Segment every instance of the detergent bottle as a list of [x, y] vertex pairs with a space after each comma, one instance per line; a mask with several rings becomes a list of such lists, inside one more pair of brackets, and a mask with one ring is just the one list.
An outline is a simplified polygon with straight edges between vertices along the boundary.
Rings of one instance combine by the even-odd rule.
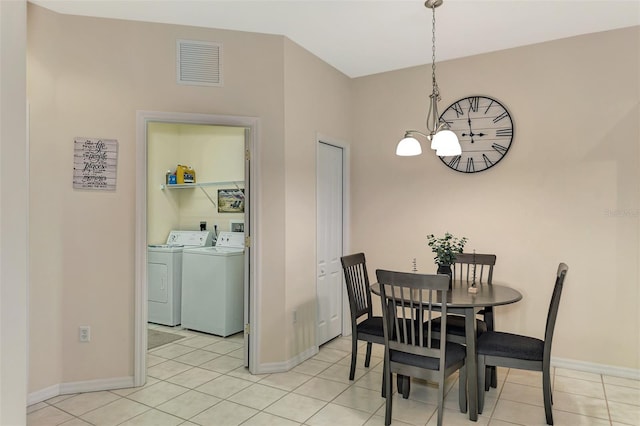
[[196, 183], [195, 172], [190, 166], [178, 165], [176, 169], [177, 182], [178, 184], [191, 183]]

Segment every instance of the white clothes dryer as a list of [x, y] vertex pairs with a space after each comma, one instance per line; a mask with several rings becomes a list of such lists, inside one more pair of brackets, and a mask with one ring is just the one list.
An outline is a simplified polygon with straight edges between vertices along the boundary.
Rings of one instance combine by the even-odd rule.
[[201, 247], [212, 244], [212, 235], [210, 231], [171, 231], [167, 239], [167, 244], [155, 245], [149, 245], [147, 255], [148, 322], [171, 326], [181, 324], [182, 265], [183, 249], [187, 247]]
[[244, 233], [234, 232], [220, 232], [215, 247], [193, 248], [185, 249], [183, 254], [182, 287], [182, 327], [193, 330], [200, 331], [225, 337], [243, 331], [244, 323]]

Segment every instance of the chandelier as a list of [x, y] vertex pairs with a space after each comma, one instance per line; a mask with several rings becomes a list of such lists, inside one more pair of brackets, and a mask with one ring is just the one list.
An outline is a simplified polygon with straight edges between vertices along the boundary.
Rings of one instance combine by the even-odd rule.
[[404, 137], [398, 144], [396, 150], [396, 155], [401, 156], [413, 156], [420, 155], [422, 151], [420, 143], [414, 136], [419, 135], [424, 137], [431, 142], [431, 149], [435, 150], [439, 157], [461, 155], [461, 146], [455, 133], [449, 129], [448, 125], [445, 121], [441, 121], [439, 115], [437, 105], [441, 98], [436, 78], [436, 71], [435, 54], [436, 50], [435, 39], [435, 26], [436, 22], [435, 13], [435, 9], [443, 3], [443, 0], [426, 0], [425, 7], [432, 9], [432, 92], [430, 96], [429, 109], [426, 119], [426, 126], [428, 133], [421, 132], [417, 130], [406, 130]]

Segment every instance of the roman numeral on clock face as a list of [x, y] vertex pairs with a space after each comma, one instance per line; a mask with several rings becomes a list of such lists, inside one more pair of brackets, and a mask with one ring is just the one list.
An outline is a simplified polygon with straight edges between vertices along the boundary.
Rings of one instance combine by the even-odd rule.
[[501, 154], [499, 155], [504, 155], [507, 151], [508, 148], [502, 145], [495, 143], [493, 143], [491, 147], [499, 153]]
[[465, 114], [459, 102], [456, 102], [455, 104], [450, 107], [456, 112], [456, 116], [459, 117]]
[[496, 136], [499, 137], [508, 137], [513, 135], [513, 129], [511, 128], [506, 128], [504, 129], [497, 129], [496, 132]]
[[487, 168], [491, 167], [494, 163], [483, 153], [482, 155], [486, 168]]
[[448, 162], [448, 165], [452, 168], [457, 168], [460, 162], [462, 156], [458, 155], [454, 157]]
[[502, 120], [508, 117], [509, 116], [507, 112], [506, 111], [504, 112], [493, 119], [493, 123], [497, 123]]
[[485, 116], [489, 110], [494, 103], [494, 102], [492, 99], [491, 101], [487, 107], [486, 108], [484, 112]]
[[470, 97], [469, 99], [468, 97], [469, 103], [469, 107], [470, 111], [475, 112], [479, 111], [478, 110], [479, 104], [479, 97]]
[[475, 170], [475, 166], [474, 161], [472, 157], [471, 157], [467, 159], [467, 163], [466, 170], [468, 172], [474, 172]]

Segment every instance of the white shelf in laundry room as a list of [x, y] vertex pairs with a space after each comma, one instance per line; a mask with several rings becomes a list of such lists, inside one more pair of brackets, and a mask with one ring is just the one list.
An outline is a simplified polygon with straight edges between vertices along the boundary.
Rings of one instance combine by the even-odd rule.
[[244, 181], [222, 181], [218, 182], [206, 182], [196, 183], [174, 184], [161, 184], [160, 189], [164, 190], [165, 189], [176, 189], [195, 188], [211, 186], [233, 185], [237, 186], [240, 185], [244, 185]]

